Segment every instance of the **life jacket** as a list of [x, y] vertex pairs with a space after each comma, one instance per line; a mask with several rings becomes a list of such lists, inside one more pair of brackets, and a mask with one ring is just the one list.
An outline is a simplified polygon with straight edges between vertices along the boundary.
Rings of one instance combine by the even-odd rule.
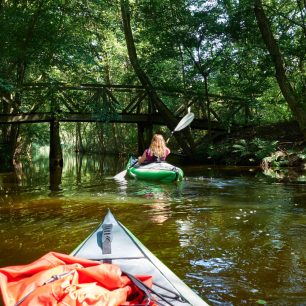
[[164, 156], [160, 157], [155, 156], [151, 151], [149, 147], [148, 149], [145, 150], [146, 154], [146, 161], [150, 163], [153, 162], [158, 162], [165, 161], [167, 157], [170, 153], [170, 149], [168, 148], [166, 148]]
[[[37, 260], [27, 265], [13, 266], [0, 268], [0, 287], [4, 303], [7, 306], [58, 305], [65, 306], [67, 305], [78, 306], [85, 305], [91, 306], [141, 305], [146, 305], [147, 301], [144, 292], [132, 281], [132, 277], [124, 274], [118, 266], [80, 258], [55, 252], [50, 252]], [[150, 289], [152, 285], [152, 276], [135, 276]], [[157, 306], [153, 301], [149, 301], [148, 305]]]

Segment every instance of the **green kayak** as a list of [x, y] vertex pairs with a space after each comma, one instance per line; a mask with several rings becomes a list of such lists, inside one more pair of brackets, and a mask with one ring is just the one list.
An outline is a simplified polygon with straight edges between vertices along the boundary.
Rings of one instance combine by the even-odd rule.
[[168, 182], [181, 181], [184, 176], [183, 170], [166, 162], [155, 162], [147, 164], [143, 164], [139, 165], [137, 162], [135, 165], [135, 159], [131, 157], [127, 165], [127, 172], [130, 177], [142, 180], [156, 181], [163, 182]]
[[149, 294], [156, 305], [173, 306], [208, 306], [208, 304], [204, 301], [177, 276], [145, 247], [125, 226], [116, 219], [109, 210], [103, 221], [94, 232], [73, 251], [71, 255], [78, 257], [109, 263], [117, 264], [122, 270], [130, 275], [149, 275], [153, 277], [153, 287], [149, 290]]

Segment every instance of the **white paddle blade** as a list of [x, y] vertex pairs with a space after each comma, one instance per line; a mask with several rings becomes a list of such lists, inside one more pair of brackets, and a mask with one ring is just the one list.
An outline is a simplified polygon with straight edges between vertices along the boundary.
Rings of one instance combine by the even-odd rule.
[[128, 167], [126, 170], [124, 170], [113, 177], [114, 179], [119, 180], [124, 180], [124, 179], [126, 175], [128, 170], [133, 167], [138, 163], [138, 159], [136, 158], [135, 160], [131, 158], [130, 157], [129, 163], [133, 162], [132, 161], [134, 162], [130, 165]]
[[189, 113], [182, 118], [176, 127], [173, 132], [176, 132], [181, 130], [188, 126], [194, 119], [194, 113], [190, 113], [192, 112]]
[[125, 170], [115, 175], [113, 178], [117, 180], [123, 180], [125, 178], [127, 171], [128, 170]]

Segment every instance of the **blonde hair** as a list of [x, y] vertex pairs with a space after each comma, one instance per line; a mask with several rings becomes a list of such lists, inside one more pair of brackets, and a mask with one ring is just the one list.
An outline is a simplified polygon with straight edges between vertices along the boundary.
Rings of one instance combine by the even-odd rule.
[[150, 145], [150, 150], [153, 155], [160, 158], [165, 156], [166, 154], [166, 144], [164, 139], [162, 135], [160, 134], [154, 134]]

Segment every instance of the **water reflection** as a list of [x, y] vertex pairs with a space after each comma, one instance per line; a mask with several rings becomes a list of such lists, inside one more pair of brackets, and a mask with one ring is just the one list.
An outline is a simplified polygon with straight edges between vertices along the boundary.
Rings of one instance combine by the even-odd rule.
[[263, 173], [267, 176], [271, 178], [276, 179], [279, 181], [285, 182], [287, 181], [292, 182], [306, 182], [306, 174], [305, 169], [290, 168], [276, 169], [268, 168], [263, 171]]
[[212, 305], [256, 305], [258, 300], [263, 300], [272, 305], [302, 305], [306, 299], [305, 283], [306, 269], [305, 259], [306, 255], [306, 185], [296, 181], [282, 181], [266, 176], [257, 169], [239, 168], [227, 168], [187, 167], [183, 169], [186, 175], [184, 181], [177, 184], [161, 184], [127, 179], [121, 182], [114, 181], [113, 176], [124, 169], [126, 160], [107, 156], [66, 156], [63, 170], [54, 180], [54, 191], [50, 190], [50, 183], [48, 173], [48, 157], [38, 157], [30, 163], [22, 163], [16, 172], [0, 174], [0, 266], [28, 262], [51, 250], [69, 253], [98, 225], [108, 208], [152, 251], [187, 283]]

